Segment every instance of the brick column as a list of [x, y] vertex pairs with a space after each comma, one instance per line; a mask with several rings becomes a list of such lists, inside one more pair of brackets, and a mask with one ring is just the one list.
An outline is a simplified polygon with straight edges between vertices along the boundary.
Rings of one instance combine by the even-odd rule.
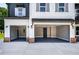
[[9, 25], [5, 25], [4, 32], [5, 33], [4, 35], [5, 39], [4, 37], [4, 42], [10, 42], [10, 26]]
[[75, 26], [70, 26], [70, 42], [72, 43], [76, 43], [75, 31]]
[[75, 37], [71, 37], [70, 40], [71, 43], [76, 43], [76, 38]]
[[9, 37], [5, 37], [4, 40], [4, 42], [10, 42], [10, 38]]

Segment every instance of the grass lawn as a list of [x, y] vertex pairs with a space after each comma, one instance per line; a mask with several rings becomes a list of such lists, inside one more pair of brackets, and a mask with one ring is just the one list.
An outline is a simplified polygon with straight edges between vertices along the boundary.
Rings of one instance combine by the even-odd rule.
[[0, 33], [0, 40], [3, 40], [4, 38], [4, 33]]

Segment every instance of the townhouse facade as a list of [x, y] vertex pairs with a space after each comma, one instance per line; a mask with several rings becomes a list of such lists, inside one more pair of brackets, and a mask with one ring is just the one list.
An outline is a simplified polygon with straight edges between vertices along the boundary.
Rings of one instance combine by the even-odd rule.
[[78, 20], [78, 4], [72, 3], [7, 3], [8, 7], [8, 17], [5, 17], [4, 21], [5, 23], [4, 29], [5, 27], [4, 33], [5, 31], [5, 37], [4, 41], [7, 42], [11, 42], [12, 40], [21, 38], [24, 39], [30, 43], [36, 42], [35, 41], [36, 39], [34, 38], [52, 38], [53, 41], [53, 38], [57, 38], [68, 41], [69, 42], [73, 43], [77, 42], [78, 38], [79, 29], [78, 28], [79, 25]]

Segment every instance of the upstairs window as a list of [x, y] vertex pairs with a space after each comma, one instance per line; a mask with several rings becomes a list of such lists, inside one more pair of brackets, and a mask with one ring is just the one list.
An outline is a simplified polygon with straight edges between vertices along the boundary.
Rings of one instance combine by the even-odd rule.
[[37, 3], [36, 6], [36, 11], [39, 12], [49, 12], [50, 7], [49, 9], [49, 3]]
[[65, 8], [64, 3], [59, 3], [59, 12], [64, 12], [65, 10], [64, 11]]
[[40, 12], [45, 12], [46, 10], [46, 4], [44, 3], [40, 3]]
[[55, 4], [56, 12], [68, 12], [68, 3], [57, 3]]
[[15, 9], [15, 16], [20, 16], [18, 17], [25, 16], [26, 16], [26, 9], [23, 3], [17, 3]]
[[15, 8], [15, 16], [21, 16], [19, 17], [23, 16], [26, 16], [26, 9], [22, 7], [18, 7], [20, 8]]

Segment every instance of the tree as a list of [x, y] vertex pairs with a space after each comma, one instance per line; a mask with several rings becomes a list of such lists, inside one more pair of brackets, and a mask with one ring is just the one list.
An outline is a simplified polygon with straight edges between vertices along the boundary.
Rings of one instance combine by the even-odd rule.
[[0, 30], [4, 30], [4, 17], [8, 16], [8, 10], [6, 8], [0, 7]]

